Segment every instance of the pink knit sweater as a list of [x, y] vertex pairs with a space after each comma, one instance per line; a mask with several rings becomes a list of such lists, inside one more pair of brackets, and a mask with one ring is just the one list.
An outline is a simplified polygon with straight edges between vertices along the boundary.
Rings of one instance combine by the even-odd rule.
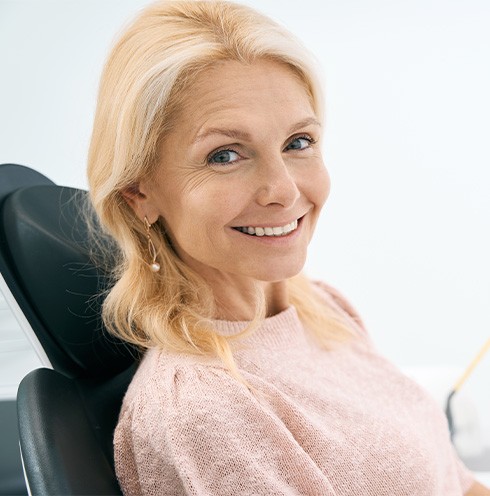
[[[154, 349], [147, 352], [126, 395], [114, 439], [116, 471], [125, 495], [214, 495], [461, 496], [471, 487], [473, 478], [454, 453], [449, 438], [446, 420], [439, 406], [418, 386], [377, 353], [352, 308], [334, 291], [324, 286], [326, 301], [340, 312], [349, 312], [352, 326], [359, 338], [330, 352], [319, 348], [304, 329], [293, 306], [267, 320], [235, 350], [235, 357], [242, 375], [256, 391], [252, 392], [239, 382], [215, 359], [173, 354]], [[245, 322], [216, 321], [217, 330], [223, 334], [232, 334], [244, 328]]]

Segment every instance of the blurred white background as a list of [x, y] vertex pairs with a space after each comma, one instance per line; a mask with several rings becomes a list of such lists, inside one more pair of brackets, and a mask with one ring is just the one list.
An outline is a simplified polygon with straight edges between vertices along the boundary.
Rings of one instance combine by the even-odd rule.
[[[325, 77], [327, 108], [325, 159], [332, 177], [332, 190], [311, 249], [306, 272], [339, 288], [360, 311], [379, 349], [401, 367], [437, 367], [459, 370], [469, 362], [490, 334], [490, 3], [486, 0], [306, 0], [286, 3], [282, 0], [244, 1], [288, 26], [316, 54]], [[0, 161], [29, 165], [61, 184], [85, 188], [85, 163], [100, 70], [111, 43], [124, 22], [148, 2], [139, 0], [0, 0]], [[490, 419], [490, 356], [486, 358], [464, 388], [477, 401], [479, 414]], [[484, 435], [490, 446], [490, 425], [486, 422]]]

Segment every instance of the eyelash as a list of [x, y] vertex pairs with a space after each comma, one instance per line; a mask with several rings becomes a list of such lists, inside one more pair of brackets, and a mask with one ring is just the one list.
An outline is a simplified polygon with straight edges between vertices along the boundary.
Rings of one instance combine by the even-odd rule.
[[[212, 161], [213, 157], [216, 157], [219, 153], [226, 152], [231, 152], [235, 153], [239, 156], [239, 152], [231, 148], [225, 146], [225, 147], [215, 150], [207, 156], [206, 161], [209, 165], [218, 165], [218, 163]], [[318, 142], [309, 135], [307, 134], [302, 134], [304, 135], [299, 135], [292, 138], [289, 142], [285, 149], [293, 142], [299, 139], [303, 139], [309, 142], [310, 146]], [[239, 160], [234, 160], [236, 161], [225, 163], [223, 164], [226, 165], [235, 162]], [[300, 149], [296, 151], [302, 151], [310, 147]]]

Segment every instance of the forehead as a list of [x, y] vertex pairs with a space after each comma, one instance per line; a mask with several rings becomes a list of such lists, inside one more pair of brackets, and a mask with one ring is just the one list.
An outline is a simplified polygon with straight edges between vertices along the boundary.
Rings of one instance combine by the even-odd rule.
[[266, 60], [261, 60], [251, 64], [234, 61], [222, 61], [201, 72], [186, 93], [177, 126], [195, 137], [205, 126], [212, 126], [218, 123], [234, 125], [248, 123], [253, 125], [255, 121], [263, 122], [265, 117], [269, 123], [279, 125], [294, 120], [304, 119], [315, 115], [312, 105], [310, 95], [305, 85], [294, 71], [284, 64]]

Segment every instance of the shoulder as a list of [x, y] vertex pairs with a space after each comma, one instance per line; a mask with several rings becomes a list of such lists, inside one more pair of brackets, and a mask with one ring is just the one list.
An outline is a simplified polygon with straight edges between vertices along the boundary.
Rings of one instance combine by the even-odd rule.
[[311, 282], [314, 289], [317, 293], [325, 302], [327, 304], [331, 306], [336, 310], [345, 315], [356, 324], [357, 327], [361, 329], [365, 334], [367, 331], [363, 321], [357, 311], [351, 303], [339, 290], [322, 281], [316, 280], [311, 281]]
[[129, 387], [124, 400], [119, 420], [118, 429], [126, 428], [144, 430], [147, 436], [154, 428], [160, 433], [166, 424], [171, 425], [175, 418], [185, 419], [195, 416], [196, 412], [204, 410], [208, 412], [224, 407], [226, 402], [232, 402], [237, 395], [239, 389], [248, 389], [234, 379], [218, 360], [199, 356], [169, 353], [156, 349], [149, 349], [144, 357]]

